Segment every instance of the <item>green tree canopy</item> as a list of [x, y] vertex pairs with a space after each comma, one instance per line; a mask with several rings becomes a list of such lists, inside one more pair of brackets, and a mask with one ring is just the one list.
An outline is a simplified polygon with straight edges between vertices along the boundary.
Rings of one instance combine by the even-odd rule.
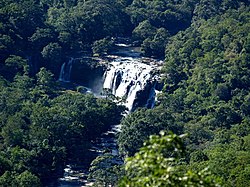
[[121, 182], [119, 186], [137, 186], [139, 187], [148, 186], [152, 187], [157, 186], [161, 187], [166, 186], [180, 187], [193, 186], [201, 187], [208, 186], [214, 187], [220, 185], [216, 183], [213, 177], [206, 170], [198, 171], [190, 171], [184, 172], [179, 168], [175, 165], [178, 160], [184, 153], [184, 147], [182, 141], [182, 136], [178, 136], [174, 134], [168, 135], [162, 131], [159, 135], [152, 135], [149, 140], [145, 142], [143, 147], [132, 157], [126, 159], [125, 168], [125, 176]]

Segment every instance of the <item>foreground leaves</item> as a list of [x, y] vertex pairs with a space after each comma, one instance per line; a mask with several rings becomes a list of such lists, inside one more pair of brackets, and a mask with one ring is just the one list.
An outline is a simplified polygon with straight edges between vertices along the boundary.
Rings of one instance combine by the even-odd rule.
[[126, 159], [126, 164], [125, 168], [126, 172], [126, 175], [121, 182], [119, 186], [123, 186], [130, 187], [128, 186], [146, 187], [144, 186], [157, 187], [170, 186], [177, 187], [191, 186], [204, 187], [202, 186], [211, 187], [221, 186], [216, 183], [214, 179], [209, 172], [205, 169], [199, 172], [189, 171], [185, 172], [180, 169], [181, 168], [175, 165], [180, 161], [179, 159], [184, 153], [184, 146], [182, 142], [183, 136], [179, 136], [174, 134], [166, 135], [167, 134], [161, 130], [160, 135], [156, 135], [150, 136], [150, 138], [135, 156]]

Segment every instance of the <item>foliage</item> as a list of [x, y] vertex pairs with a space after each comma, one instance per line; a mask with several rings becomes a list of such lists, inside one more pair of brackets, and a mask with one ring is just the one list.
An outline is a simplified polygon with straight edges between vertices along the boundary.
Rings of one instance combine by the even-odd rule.
[[154, 56], [160, 58], [164, 57], [164, 50], [169, 36], [174, 34], [179, 31], [186, 28], [190, 25], [192, 17], [192, 13], [195, 6], [196, 1], [183, 0], [179, 1], [164, 1], [166, 0], [153, 1], [145, 0], [147, 1], [138, 0], [134, 0], [126, 9], [130, 16], [131, 22], [136, 26], [132, 33], [133, 38], [137, 45], [141, 45], [144, 55], [149, 56]]
[[200, 0], [198, 4], [196, 4], [195, 8], [193, 14], [194, 12], [193, 20], [204, 19], [206, 20], [210, 18], [219, 14], [225, 13], [226, 10], [232, 9], [236, 9], [238, 8], [244, 3], [249, 6], [249, 2], [244, 0], [218, 0], [220, 1], [212, 0], [208, 1], [204, 0]]
[[40, 186], [40, 181], [45, 185], [51, 179], [59, 177], [65, 163], [69, 159], [79, 158], [79, 147], [83, 148], [82, 152], [86, 154], [90, 142], [113, 125], [118, 124], [122, 116], [124, 110], [124, 106], [118, 106], [110, 100], [106, 99], [96, 98], [92, 95], [84, 95], [78, 92], [68, 93], [59, 92], [56, 84], [51, 73], [43, 67], [37, 75], [35, 80], [29, 78], [27, 74], [16, 76], [12, 84], [3, 83], [0, 93], [0, 101], [1, 105], [0, 112], [1, 116], [0, 133], [1, 138], [0, 149], [0, 154], [1, 172], [0, 183], [9, 186], [16, 186], [16, 182], [22, 186]]
[[134, 40], [139, 40], [140, 43], [144, 42], [142, 41], [153, 36], [156, 30], [157, 29], [153, 26], [151, 24], [148, 20], [146, 20], [140, 23], [139, 24], [133, 31], [133, 36]]
[[165, 48], [168, 42], [170, 35], [167, 30], [163, 28], [158, 28], [154, 36], [151, 38], [146, 38], [143, 42], [141, 46], [143, 53], [146, 56], [163, 57], [165, 53]]
[[40, 187], [41, 185], [39, 178], [36, 176], [27, 171], [24, 172], [19, 175], [12, 173], [8, 171], [7, 171], [1, 176], [0, 177], [0, 185], [4, 187], [16, 186], [25, 187]]
[[91, 180], [92, 178], [94, 181], [94, 186], [117, 186], [118, 182], [118, 180], [122, 177], [124, 173], [124, 169], [122, 165], [121, 164], [121, 159], [117, 156], [113, 156], [113, 155], [109, 153], [104, 153], [106, 154], [97, 157], [92, 161], [90, 169], [89, 168], [90, 173], [88, 178]]
[[[10, 0], [1, 0], [0, 15], [1, 19], [0, 24], [0, 71], [6, 78], [10, 79], [15, 76], [10, 77], [9, 75], [13, 70], [13, 73], [21, 72], [19, 67], [23, 64], [16, 63], [16, 66], [5, 66], [4, 62], [9, 57], [19, 56], [24, 59], [27, 59], [31, 65], [31, 72], [36, 73], [42, 65], [58, 76], [60, 70], [60, 66], [68, 54], [72, 53], [73, 50], [91, 50], [91, 46], [96, 40], [100, 40], [107, 37], [131, 35], [131, 26], [128, 15], [123, 11], [128, 2], [109, 0], [71, 1], [66, 0], [52, 1], [40, 0], [36, 1], [28, 0], [21, 0], [17, 2]], [[101, 50], [105, 52], [105, 49]]]
[[168, 114], [163, 112], [161, 114], [161, 108], [157, 108], [152, 110], [140, 109], [138, 110], [124, 118], [121, 123], [121, 133], [119, 133], [118, 142], [120, 153], [124, 156], [131, 156], [135, 154], [143, 144], [144, 140], [145, 142], [151, 134], [157, 134], [163, 129], [175, 132], [176, 133], [180, 133], [181, 131], [181, 127], [177, 124], [175, 124], [174, 126], [172, 117]]
[[93, 54], [102, 55], [104, 55], [108, 53], [112, 48], [114, 44], [115, 43], [111, 40], [113, 39], [105, 38], [104, 39], [98, 40], [94, 42], [92, 48]]
[[149, 20], [154, 26], [158, 28], [163, 27], [170, 31], [170, 32], [174, 32], [178, 30], [187, 27], [191, 19], [191, 10], [193, 5], [186, 2], [189, 2], [184, 0], [178, 1], [167, 1], [163, 0], [157, 1], [150, 1], [148, 0], [144, 1], [138, 0], [134, 0], [130, 6], [128, 6], [127, 10], [131, 18], [132, 23], [136, 25], [137, 25], [145, 20]]
[[41, 185], [38, 177], [36, 176], [35, 176], [29, 172], [27, 171], [26, 171], [22, 173], [18, 176], [17, 177], [17, 182], [20, 187], [40, 187]]
[[125, 167], [126, 175], [121, 182], [119, 186], [181, 186], [219, 186], [214, 180], [212, 176], [205, 170], [197, 172], [188, 171], [183, 173], [184, 172], [175, 165], [179, 158], [183, 155], [184, 151], [182, 140], [182, 136], [178, 136], [174, 134], [166, 135], [166, 133], [162, 131], [160, 135], [151, 135], [149, 141], [145, 142], [143, 147], [140, 150], [135, 156], [126, 159]]
[[[149, 56], [154, 56], [162, 58], [164, 55], [164, 49], [167, 42], [169, 34], [172, 35], [190, 26], [191, 22], [198, 22], [202, 19], [208, 19], [216, 15], [223, 14], [226, 10], [239, 8], [242, 4], [249, 5], [249, 2], [245, 0], [222, 0], [218, 1], [212, 0], [207, 1], [199, 0], [189, 0], [173, 1], [159, 0], [155, 1], [129, 0], [90, 0], [86, 1], [78, 0], [59, 0], [55, 1], [41, 0], [34, 1], [30, 0], [21, 0], [17, 2], [13, 0], [1, 0], [0, 17], [1, 17], [0, 26], [0, 73], [6, 78], [10, 80], [15, 75], [9, 76], [10, 72], [22, 71], [18, 68], [21, 64], [16, 67], [6, 67], [4, 63], [7, 58], [11, 56], [19, 56], [24, 59], [28, 59], [29, 64], [32, 64], [30, 71], [34, 74], [38, 72], [40, 67], [44, 66], [58, 76], [59, 72], [59, 67], [68, 56], [75, 50], [90, 50], [94, 42], [100, 40], [107, 37], [128, 36], [132, 35], [137, 43], [142, 46], [144, 55]], [[100, 51], [106, 52], [105, 49]]]
[[[249, 158], [245, 156], [249, 154], [245, 147], [247, 139], [249, 135], [249, 67], [249, 55], [248, 44], [249, 36], [248, 32], [249, 28], [249, 7], [244, 5], [239, 8], [240, 1], [235, 1], [235, 7], [237, 10], [232, 9], [233, 1], [228, 1], [228, 6], [223, 10], [219, 9], [205, 18], [206, 20], [194, 18], [193, 23], [188, 29], [168, 38], [165, 54], [165, 62], [163, 70], [164, 74], [164, 86], [163, 93], [157, 96], [161, 104], [150, 112], [137, 110], [122, 121], [122, 129], [118, 139], [120, 151], [124, 155], [133, 156], [139, 149], [150, 134], [154, 134], [164, 129], [172, 130], [176, 133], [187, 133], [190, 135], [185, 140], [188, 154], [184, 162], [185, 164], [179, 167], [189, 168], [193, 170], [200, 170], [205, 167], [209, 167], [213, 174], [222, 178], [222, 183], [226, 186], [248, 186], [248, 164]], [[143, 44], [148, 51], [153, 52], [149, 48], [151, 39], [146, 39]], [[219, 7], [227, 1], [210, 1], [207, 3], [217, 3]], [[170, 125], [177, 125], [176, 130]], [[244, 162], [239, 163], [243, 158]]]
[[[211, 172], [223, 178], [225, 186], [247, 186], [247, 178], [245, 174], [241, 175], [235, 175], [235, 167], [240, 168], [242, 171], [247, 172], [248, 164], [241, 165], [237, 160], [246, 153], [244, 149], [232, 150], [231, 146], [238, 144], [237, 141], [243, 141], [241, 137], [249, 135], [248, 128], [244, 125], [248, 124], [249, 113], [245, 109], [249, 92], [249, 70], [248, 59], [249, 53], [245, 47], [248, 40], [249, 20], [249, 7], [242, 7], [237, 10], [229, 10], [224, 14], [205, 21], [200, 19], [199, 24], [194, 24], [184, 32], [181, 32], [172, 38], [166, 49], [166, 62], [164, 66], [165, 78], [165, 86], [164, 93], [161, 97], [161, 104], [167, 112], [175, 116], [175, 122], [183, 124], [184, 133], [190, 133], [187, 142], [191, 159], [190, 166], [196, 168], [198, 164], [200, 169], [205, 166], [210, 166]], [[194, 156], [194, 152], [202, 152], [200, 159]], [[245, 128], [245, 133], [242, 134], [241, 128]], [[236, 134], [234, 138], [233, 134]], [[220, 150], [218, 154], [216, 152]]]
[[[84, 95], [78, 92], [61, 90], [56, 82], [62, 62], [77, 51], [92, 51], [101, 55], [108, 53], [113, 44], [108, 38], [123, 36], [132, 36], [135, 45], [140, 45], [144, 56], [165, 57], [163, 72], [164, 90], [158, 97], [160, 105], [151, 110], [139, 109], [122, 120], [118, 143], [122, 156], [133, 156], [140, 148], [150, 135], [159, 133], [163, 129], [179, 134], [186, 133], [190, 134], [185, 140], [188, 154], [181, 164], [165, 158], [176, 158], [172, 155], [163, 155], [155, 149], [149, 150], [150, 142], [127, 163], [135, 163], [137, 174], [129, 170], [134, 167], [128, 164], [129, 177], [137, 177], [145, 179], [146, 173], [144, 162], [140, 162], [148, 152], [153, 155], [158, 154], [161, 162], [155, 165], [149, 160], [145, 160], [163, 176], [166, 175], [158, 167], [173, 168], [167, 172], [175, 172], [170, 181], [184, 179], [194, 185], [194, 181], [201, 179], [210, 180], [206, 174], [192, 172], [187, 173], [177, 170], [180, 168], [198, 170], [208, 166], [211, 172], [221, 178], [224, 186], [249, 186], [249, 147], [250, 99], [249, 88], [250, 84], [249, 71], [250, 65], [249, 0], [151, 0], [57, 0], [53, 1], [45, 0], [0, 0], [0, 163], [0, 186], [38, 186], [46, 184], [49, 178], [58, 178], [67, 159], [84, 155], [91, 141], [114, 124], [119, 124], [125, 107], [118, 106], [108, 98], [96, 98], [91, 95]], [[103, 158], [98, 158], [93, 164], [99, 167], [94, 173], [101, 183], [115, 184], [120, 167], [101, 168], [102, 162], [110, 161], [106, 154]], [[153, 136], [152, 142], [160, 143], [157, 139], [162, 137]]]
[[44, 47], [41, 52], [43, 58], [46, 64], [46, 67], [54, 73], [58, 71], [58, 68], [59, 70], [61, 65], [62, 59], [62, 47], [57, 43], [50, 43]]

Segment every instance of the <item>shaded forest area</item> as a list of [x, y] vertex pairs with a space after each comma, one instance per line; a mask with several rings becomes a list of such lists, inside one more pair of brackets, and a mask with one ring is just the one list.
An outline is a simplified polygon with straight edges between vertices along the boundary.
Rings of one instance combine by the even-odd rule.
[[[181, 186], [188, 185], [205, 186], [250, 187], [250, 94], [249, 90], [250, 82], [250, 13], [248, 0], [123, 0], [0, 0], [0, 162], [0, 186], [21, 186], [26, 187], [46, 185], [49, 179], [53, 180], [62, 174], [63, 167], [68, 160], [83, 154], [90, 142], [111, 126], [121, 123], [121, 131], [118, 136], [118, 143], [121, 156], [125, 159], [125, 166], [117, 166], [101, 167], [103, 162], [107, 163], [111, 157], [97, 158], [90, 169], [97, 185], [144, 186]], [[131, 37], [133, 45], [141, 47], [143, 55], [164, 58], [163, 76], [164, 88], [158, 98], [158, 105], [153, 109], [138, 109], [125, 118], [121, 118], [126, 108], [117, 105], [108, 98], [97, 98], [74, 91], [63, 91], [56, 81], [62, 64], [76, 51], [86, 51], [92, 54], [103, 55], [112, 50], [114, 37]], [[169, 130], [178, 135], [185, 134], [187, 136], [167, 135]], [[207, 173], [203, 168], [209, 168]]]

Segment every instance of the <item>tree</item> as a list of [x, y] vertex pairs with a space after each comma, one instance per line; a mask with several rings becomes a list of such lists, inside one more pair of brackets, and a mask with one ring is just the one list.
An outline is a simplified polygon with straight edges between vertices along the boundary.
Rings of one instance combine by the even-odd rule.
[[177, 1], [171, 1], [161, 0], [157, 1], [143, 0], [134, 0], [131, 5], [129, 5], [126, 9], [128, 13], [130, 16], [132, 23], [136, 26], [145, 21], [145, 20], [149, 20], [154, 26], [158, 28], [163, 27], [168, 30], [172, 33], [176, 33], [176, 32], [189, 26], [191, 19], [192, 11], [196, 3], [192, 1], [187, 1], [183, 0]]
[[0, 176], [2, 176], [5, 172], [6, 171], [7, 171], [11, 169], [11, 165], [10, 161], [6, 158], [5, 159], [4, 154], [0, 153]]
[[40, 69], [40, 71], [36, 74], [37, 79], [35, 88], [32, 90], [32, 94], [35, 96], [34, 100], [37, 97], [49, 97], [54, 96], [52, 95], [56, 93], [56, 84], [53, 76], [55, 76], [49, 71], [47, 71], [44, 67]]
[[6, 59], [9, 54], [10, 54], [13, 47], [15, 41], [9, 36], [5, 34], [0, 34], [0, 55], [1, 59]]
[[143, 142], [147, 140], [151, 134], [158, 134], [162, 130], [168, 130], [172, 131], [176, 133], [182, 133], [182, 127], [174, 122], [174, 120], [169, 113], [163, 111], [162, 107], [157, 108], [153, 109], [140, 109], [130, 114], [122, 120], [121, 125], [121, 131], [118, 137], [118, 142], [119, 148], [121, 155], [126, 156], [131, 156], [135, 154], [143, 144]]
[[[55, 40], [55, 34], [52, 29], [46, 28], [37, 28], [35, 32], [33, 34], [29, 39], [32, 43], [35, 49], [36, 48], [40, 50], [54, 40]], [[45, 51], [44, 52], [45, 54]]]
[[111, 40], [113, 39], [105, 38], [100, 40], [95, 41], [92, 47], [92, 50], [94, 55], [96, 54], [101, 56], [107, 54], [112, 48], [114, 44], [115, 43]]
[[201, 171], [191, 171], [183, 172], [176, 164], [181, 157], [184, 153], [184, 146], [182, 142], [183, 136], [178, 136], [174, 134], [167, 135], [163, 130], [159, 135], [152, 135], [149, 140], [145, 142], [143, 147], [132, 157], [126, 159], [125, 166], [125, 177], [121, 180], [120, 186], [136, 186], [141, 187], [146, 186], [153, 187], [157, 186], [162, 187], [166, 186], [181, 187], [190, 186], [205, 187], [215, 187], [220, 185], [216, 183], [212, 175], [208, 173], [206, 169]]
[[58, 72], [58, 69], [59, 71], [62, 60], [62, 47], [57, 43], [50, 43], [44, 47], [41, 53], [43, 57], [44, 58], [48, 68], [49, 69], [54, 73]]
[[169, 39], [170, 35], [168, 31], [164, 28], [158, 28], [153, 38], [147, 38], [144, 40], [142, 46], [141, 44], [142, 50], [144, 55], [147, 56], [163, 57], [165, 53], [165, 51], [166, 45]]
[[25, 171], [16, 177], [17, 179], [18, 186], [23, 187], [41, 187], [41, 184], [39, 178], [28, 171]]
[[15, 179], [15, 178], [11, 172], [10, 171], [6, 171], [1, 177], [0, 175], [0, 185], [3, 187], [14, 187], [18, 185], [18, 184]]
[[25, 121], [19, 116], [9, 116], [8, 119], [7, 123], [2, 129], [2, 130], [1, 134], [4, 139], [5, 144], [8, 146], [12, 146], [14, 147], [18, 145], [21, 146], [24, 140], [23, 139], [25, 136], [25, 128], [27, 128], [26, 125]]
[[17, 73], [20, 72], [18, 73], [23, 73], [24, 69], [24, 67], [28, 65], [27, 62], [28, 61], [20, 56], [12, 55], [10, 55], [5, 61], [5, 65], [8, 69], [8, 73], [11, 74], [7, 76], [13, 75], [11, 76], [13, 76]]
[[106, 186], [104, 187], [113, 186], [117, 186], [118, 181], [124, 173], [124, 170], [122, 165], [120, 165], [122, 159], [117, 156], [113, 156], [112, 154], [106, 153], [105, 154], [97, 157], [91, 162], [91, 166], [89, 170], [91, 172], [90, 173], [88, 177], [90, 180], [93, 179], [94, 179], [94, 181], [95, 185], [100, 186]]
[[155, 35], [156, 29], [155, 27], [151, 25], [151, 23], [147, 20], [146, 20], [142, 22], [134, 29], [132, 34], [133, 40], [138, 41], [140, 43], [142, 43], [145, 39], [149, 38], [149, 39], [153, 37]]

